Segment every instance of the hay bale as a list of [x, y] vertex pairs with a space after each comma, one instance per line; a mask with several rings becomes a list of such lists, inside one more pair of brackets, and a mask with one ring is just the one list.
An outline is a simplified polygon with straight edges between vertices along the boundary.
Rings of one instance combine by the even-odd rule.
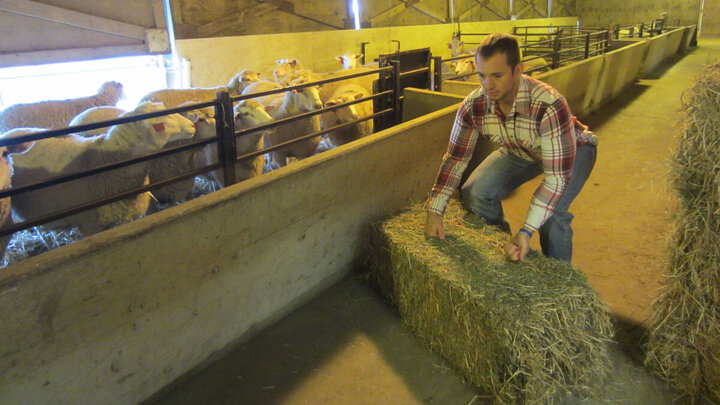
[[699, 76], [694, 86], [685, 92], [682, 114], [682, 135], [672, 161], [671, 178], [679, 203], [674, 218], [674, 228], [668, 247], [668, 256], [661, 292], [654, 304], [654, 312], [647, 345], [646, 365], [653, 369], [677, 389], [693, 397], [695, 401], [705, 398], [713, 403], [720, 403], [720, 273], [718, 266], [720, 262], [720, 60], [706, 67]]
[[572, 392], [582, 396], [591, 396], [595, 388], [604, 381], [611, 368], [607, 344], [611, 336], [610, 315], [583, 274], [568, 264], [532, 251], [526, 262], [511, 263], [504, 258], [503, 247], [510, 238], [495, 227], [488, 226], [476, 215], [466, 213], [455, 201], [451, 201], [444, 216], [447, 237], [445, 241], [424, 236], [425, 213], [419, 206], [372, 227], [368, 259], [369, 277], [385, 297], [397, 307], [405, 323], [434, 349], [443, 355], [465, 379], [490, 393], [498, 403], [548, 403], [556, 394]]

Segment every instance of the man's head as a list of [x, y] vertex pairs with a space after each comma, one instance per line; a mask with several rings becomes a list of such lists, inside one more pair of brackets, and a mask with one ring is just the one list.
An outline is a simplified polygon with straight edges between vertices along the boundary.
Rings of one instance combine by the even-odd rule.
[[517, 93], [519, 82], [523, 69], [518, 41], [514, 36], [502, 33], [496, 33], [486, 36], [477, 49], [476, 56], [476, 66], [483, 87], [490, 98], [506, 105], [511, 105]]

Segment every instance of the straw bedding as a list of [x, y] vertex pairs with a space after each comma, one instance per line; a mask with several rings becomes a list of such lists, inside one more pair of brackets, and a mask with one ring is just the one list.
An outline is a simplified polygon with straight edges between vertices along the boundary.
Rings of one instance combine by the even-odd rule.
[[655, 311], [648, 340], [646, 363], [679, 390], [692, 396], [695, 400], [706, 399], [713, 403], [720, 403], [720, 61], [707, 66], [697, 79], [696, 84], [685, 92], [682, 116], [682, 135], [672, 161], [671, 180], [678, 199], [678, 209], [674, 216], [674, 228], [668, 248], [668, 259], [661, 293], [654, 306]]
[[594, 389], [604, 382], [611, 368], [607, 344], [611, 336], [611, 324], [608, 312], [582, 273], [568, 264], [532, 251], [526, 262], [511, 263], [504, 258], [503, 247], [510, 237], [493, 226], [488, 226], [476, 215], [466, 213], [455, 201], [451, 201], [444, 216], [447, 237], [445, 241], [424, 236], [425, 214], [419, 206], [390, 219], [373, 225], [370, 234], [368, 262], [370, 280], [399, 311], [405, 323], [434, 349], [444, 356], [465, 379], [486, 391], [497, 403], [552, 403], [558, 395], [570, 392], [583, 396], [592, 396]]

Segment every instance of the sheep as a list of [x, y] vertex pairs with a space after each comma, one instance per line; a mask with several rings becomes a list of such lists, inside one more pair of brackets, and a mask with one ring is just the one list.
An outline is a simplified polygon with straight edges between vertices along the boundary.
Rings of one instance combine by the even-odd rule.
[[[286, 87], [279, 83], [271, 81], [261, 81], [252, 83], [243, 90], [241, 94], [244, 95], [259, 93], [274, 90], [279, 90]], [[281, 96], [282, 92], [277, 94], [272, 94], [264, 96], [257, 97], [253, 98], [258, 101], [264, 105], [269, 105], [272, 101]]]
[[[76, 135], [38, 140], [28, 153], [15, 156], [14, 162], [14, 179], [16, 186], [22, 186], [112, 163], [129, 159], [135, 156], [159, 150], [171, 141], [194, 137], [195, 129], [189, 120], [176, 114], [112, 126], [106, 134], [88, 138]], [[17, 217], [28, 220], [73, 207], [91, 200], [103, 198], [147, 184], [149, 162], [143, 162], [115, 170], [16, 195], [11, 199], [13, 214]], [[140, 217], [146, 213], [150, 197], [148, 192], [56, 220], [45, 226], [51, 229], [77, 225], [84, 237]], [[163, 104], [146, 102], [120, 117], [124, 117], [164, 110]]]
[[[373, 105], [372, 101], [366, 101], [361, 103], [355, 104], [333, 111], [323, 114], [323, 129], [327, 129], [333, 126], [356, 120], [373, 114]], [[327, 136], [331, 143], [335, 146], [350, 142], [373, 133], [373, 119], [369, 119], [343, 128], [330, 131]], [[349, 102], [367, 97], [371, 94], [367, 89], [355, 84], [349, 84], [339, 87], [325, 104], [326, 107]]]
[[240, 95], [245, 87], [250, 83], [259, 80], [260, 74], [250, 70], [244, 70], [234, 76], [226, 86], [204, 87], [196, 87], [180, 89], [161, 89], [150, 92], [141, 98], [140, 102], [150, 101], [163, 103], [166, 108], [173, 108], [192, 100], [196, 100], [196, 102], [206, 102], [216, 99], [216, 92], [227, 91], [232, 96]]
[[273, 72], [276, 81], [280, 81], [284, 77], [289, 74], [303, 69], [302, 65], [297, 59], [293, 58], [286, 58], [277, 60], [277, 65]]
[[[537, 57], [531, 57], [533, 58], [524, 59], [522, 62], [525, 71], [532, 69], [537, 69], [529, 73], [530, 76], [534, 76], [541, 73], [548, 71], [548, 64], [543, 58]], [[470, 58], [467, 59], [459, 60], [457, 64], [454, 72], [456, 76], [471, 73], [476, 73], [476, 68], [475, 61]], [[472, 75], [457, 79], [473, 82], [479, 82], [479, 77], [476, 75]]]
[[71, 119], [86, 109], [96, 106], [114, 106], [123, 96], [123, 85], [115, 81], [110, 81], [102, 84], [97, 94], [92, 96], [72, 99], [44, 101], [33, 103], [11, 105], [0, 112], [0, 134], [14, 128], [31, 127], [50, 129], [65, 128]]
[[[25, 153], [34, 145], [34, 142], [23, 143], [0, 147], [0, 190], [5, 190], [10, 188], [12, 184], [13, 170], [13, 160], [12, 156]], [[0, 198], [0, 228], [4, 228], [13, 224], [11, 212], [11, 197]], [[4, 255], [10, 236], [0, 237], [0, 259]], [[18, 131], [17, 129], [13, 129], [2, 135], [3, 139], [7, 135], [12, 136], [13, 131]]]
[[[184, 174], [198, 168], [196, 164], [197, 156], [205, 152], [199, 148], [194, 148], [151, 160], [148, 172], [150, 183], [154, 183]], [[180, 113], [186, 118], [192, 122], [195, 128], [195, 136], [192, 138], [180, 139], [168, 142], [166, 148], [177, 147], [201, 139], [209, 138], [216, 135], [215, 112], [212, 106]], [[191, 196], [194, 185], [194, 178], [188, 178], [151, 190], [156, 202], [152, 209], [159, 209], [162, 205], [177, 203], [187, 199]], [[199, 102], [193, 100], [185, 104], [195, 104]]]
[[451, 51], [451, 57], [459, 56], [465, 54], [475, 55], [477, 48], [465, 48], [465, 42], [460, 39], [459, 35], [453, 34], [451, 39], [451, 43], [447, 43], [448, 47]]
[[248, 69], [246, 69], [241, 71], [231, 78], [227, 86], [230, 93], [234, 95], [238, 95], [242, 93], [243, 89], [253, 82], [257, 82], [261, 80], [261, 73]]
[[527, 59], [524, 59], [522, 62], [524, 66], [524, 71], [527, 72], [528, 70], [535, 69], [528, 74], [531, 76], [535, 76], [550, 70], [550, 66], [543, 57], [531, 57]]
[[[312, 86], [301, 89], [288, 91], [283, 94], [280, 94], [265, 105], [273, 119], [278, 120], [286, 118], [305, 112], [310, 112], [322, 108], [323, 103], [320, 99], [318, 86]], [[319, 132], [321, 128], [319, 116], [315, 115], [304, 119], [281, 125], [272, 133], [266, 134], [264, 138], [265, 147], [276, 145], [312, 133]], [[313, 155], [322, 137], [318, 136], [270, 153], [275, 166], [283, 166], [292, 161]], [[301, 78], [291, 83], [291, 87], [305, 83], [305, 79]]]
[[360, 53], [347, 52], [341, 56], [336, 56], [336, 58], [340, 63], [342, 65], [343, 69], [347, 69], [358, 68], [362, 66], [362, 59], [365, 55]]
[[[234, 108], [235, 115], [234, 119], [236, 131], [255, 127], [272, 122], [273, 118], [265, 111], [265, 107], [259, 102], [253, 99], [241, 100]], [[241, 156], [262, 149], [264, 141], [264, 134], [275, 132], [274, 128], [266, 130], [248, 133], [236, 138], [236, 155]], [[264, 164], [264, 157], [260, 155], [250, 160], [235, 163], [235, 173], [236, 181], [246, 180], [262, 173]], [[196, 166], [201, 167], [217, 163], [217, 145], [214, 143], [204, 148], [203, 153], [199, 154]], [[210, 177], [220, 185], [225, 186], [221, 170], [214, 170], [209, 173]]]
[[[454, 72], [455, 76], [464, 75], [477, 72], [476, 67], [475, 60], [472, 58], [468, 58], [466, 59], [458, 60]], [[476, 82], [480, 80], [476, 75], [461, 77], [457, 80], [472, 81]]]
[[[73, 118], [68, 124], [68, 126], [76, 126], [94, 123], [116, 119], [122, 114], [126, 112], [125, 110], [115, 107], [109, 106], [99, 106], [90, 108], [82, 112]], [[107, 127], [104, 127], [77, 133], [75, 134], [86, 136], [94, 136], [103, 134], [107, 131]]]
[[[321, 85], [319, 91], [321, 100], [324, 104], [334, 93], [337, 89], [345, 85], [352, 84], [356, 84], [366, 89], [373, 90], [375, 89], [375, 82], [380, 76], [376, 73], [339, 81], [332, 82]], [[372, 71], [375, 68], [365, 67], [344, 69], [329, 73], [319, 74], [312, 74], [307, 81], [316, 81], [340, 77], [348, 75]]]

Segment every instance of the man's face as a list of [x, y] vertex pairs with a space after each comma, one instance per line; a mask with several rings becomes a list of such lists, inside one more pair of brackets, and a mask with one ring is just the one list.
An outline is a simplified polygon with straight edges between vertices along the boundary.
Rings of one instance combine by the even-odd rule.
[[476, 56], [476, 62], [477, 70], [482, 86], [490, 98], [503, 104], [510, 105], [512, 104], [517, 93], [519, 85], [520, 76], [522, 72], [522, 64], [518, 64], [514, 70], [507, 62], [507, 55], [503, 52], [497, 52], [486, 59], [479, 55]]

